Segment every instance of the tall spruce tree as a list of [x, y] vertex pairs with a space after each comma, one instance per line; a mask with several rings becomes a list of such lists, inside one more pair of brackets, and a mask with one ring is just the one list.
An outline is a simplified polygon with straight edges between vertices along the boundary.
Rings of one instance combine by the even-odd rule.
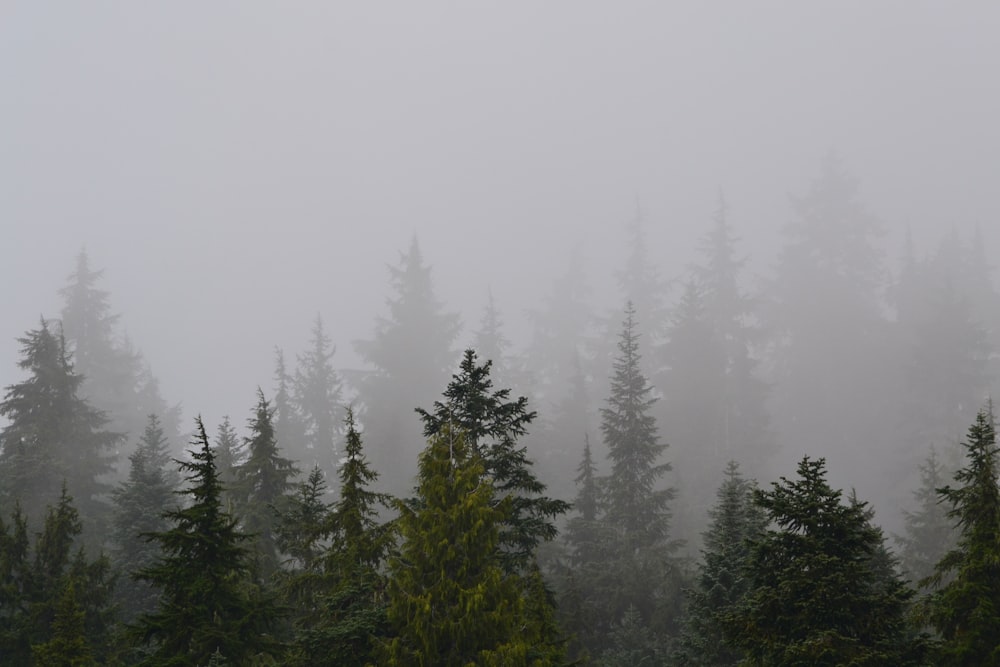
[[345, 421], [346, 433], [345, 454], [340, 470], [340, 497], [327, 516], [325, 527], [330, 537], [330, 546], [322, 557], [322, 594], [313, 598], [320, 612], [300, 623], [292, 653], [292, 663], [313, 666], [361, 667], [372, 662], [376, 638], [386, 635], [388, 624], [385, 590], [386, 584], [383, 568], [394, 537], [391, 525], [378, 522], [378, 507], [390, 505], [391, 497], [370, 489], [379, 476], [370, 466], [364, 454], [361, 436], [350, 407]]
[[245, 463], [246, 457], [245, 444], [241, 443], [228, 415], [223, 417], [217, 429], [213, 451], [217, 473], [222, 487], [222, 493], [223, 505], [231, 512], [234, 506], [237, 480], [239, 468]]
[[377, 318], [373, 339], [355, 342], [357, 351], [373, 369], [361, 379], [359, 389], [369, 453], [375, 467], [380, 473], [389, 492], [401, 496], [410, 492], [415, 471], [413, 464], [420, 450], [417, 422], [412, 413], [413, 408], [437, 392], [446, 381], [454, 359], [451, 347], [459, 330], [458, 316], [445, 311], [435, 295], [431, 280], [431, 267], [425, 264], [418, 242], [414, 237], [407, 252], [402, 254], [398, 266], [390, 267], [390, 281], [394, 294], [387, 302], [389, 316]]
[[257, 559], [258, 576], [266, 582], [279, 567], [279, 556], [276, 541], [276, 528], [278, 521], [278, 514], [283, 508], [297, 471], [292, 461], [281, 456], [279, 446], [275, 439], [272, 421], [272, 410], [262, 391], [258, 388], [258, 400], [249, 423], [250, 435], [245, 439], [246, 459], [236, 471], [236, 478], [233, 489], [235, 512], [244, 531], [250, 535]]
[[195, 667], [208, 664], [217, 653], [230, 664], [248, 664], [276, 654], [277, 648], [272, 632], [278, 618], [278, 612], [271, 599], [251, 585], [252, 555], [244, 544], [250, 538], [237, 528], [237, 522], [222, 506], [222, 489], [212, 449], [199, 417], [189, 461], [180, 461], [180, 470], [187, 473], [188, 487], [180, 492], [188, 501], [184, 507], [166, 512], [164, 516], [172, 526], [169, 530], [148, 535], [161, 546], [162, 555], [157, 562], [139, 573], [139, 578], [160, 590], [160, 602], [156, 611], [140, 617], [133, 630], [140, 643], [151, 644], [153, 651], [142, 665]]
[[673, 631], [681, 599], [677, 576], [677, 568], [670, 555], [675, 545], [669, 539], [671, 511], [669, 506], [674, 494], [673, 489], [664, 487], [661, 477], [671, 469], [670, 464], [661, 460], [667, 445], [659, 441], [655, 419], [649, 412], [655, 401], [651, 387], [641, 370], [634, 306], [627, 303], [607, 406], [601, 410], [603, 439], [611, 462], [611, 473], [602, 480], [604, 507], [603, 532], [608, 540], [603, 577], [592, 583], [606, 624], [595, 633], [597, 638], [606, 637], [611, 628], [608, 624], [620, 622], [629, 608], [634, 607], [641, 618], [658, 635]]
[[525, 640], [524, 601], [516, 581], [504, 576], [498, 555], [499, 525], [507, 508], [493, 506], [493, 489], [475, 449], [468, 444], [461, 430], [447, 426], [433, 436], [421, 457], [416, 503], [397, 502], [399, 528], [402, 541], [400, 552], [389, 560], [388, 615], [395, 636], [383, 645], [380, 664], [455, 667], [473, 665], [527, 664], [528, 645]]
[[444, 391], [444, 401], [435, 401], [432, 413], [421, 408], [417, 410], [424, 422], [425, 437], [433, 437], [450, 425], [461, 429], [467, 444], [483, 464], [485, 475], [493, 485], [496, 505], [505, 504], [509, 513], [500, 520], [500, 549], [505, 571], [512, 574], [524, 571], [531, 563], [535, 550], [540, 542], [553, 539], [557, 533], [553, 520], [569, 509], [569, 503], [544, 496], [545, 486], [535, 475], [525, 446], [519, 444], [518, 439], [527, 433], [527, 427], [537, 414], [528, 410], [527, 397], [510, 400], [510, 389], [494, 390], [490, 375], [492, 361], [479, 364], [474, 350], [466, 350], [457, 373]]
[[677, 644], [674, 658], [676, 663], [696, 667], [736, 667], [745, 656], [743, 652], [726, 643], [722, 618], [738, 606], [749, 591], [749, 581], [745, 575], [750, 555], [751, 541], [759, 538], [767, 526], [765, 514], [753, 501], [754, 483], [742, 477], [737, 463], [731, 461], [727, 466], [724, 481], [717, 491], [717, 501], [710, 513], [711, 522], [705, 534], [701, 561], [698, 565], [693, 588], [688, 591], [688, 607], [683, 630]]
[[304, 421], [306, 450], [298, 462], [304, 468], [319, 465], [328, 475], [334, 476], [336, 467], [336, 443], [339, 438], [338, 418], [337, 413], [341, 397], [340, 381], [331, 363], [335, 348], [324, 330], [322, 319], [318, 314], [314, 323], [309, 347], [305, 354], [299, 356], [294, 382], [293, 400], [298, 412]]
[[108, 418], [78, 395], [82, 377], [75, 373], [67, 354], [63, 338], [50, 331], [47, 323], [43, 320], [38, 329], [31, 330], [20, 340], [23, 356], [18, 366], [30, 374], [26, 380], [8, 387], [4, 399], [0, 404], [0, 416], [6, 417], [9, 422], [0, 433], [0, 509], [9, 514], [18, 499], [30, 524], [39, 524], [46, 505], [58, 497], [64, 480], [71, 496], [75, 497], [88, 534], [88, 541], [98, 543], [104, 535], [110, 507], [105, 498], [110, 488], [103, 478], [112, 469], [113, 453], [121, 435], [103, 430]]
[[304, 469], [309, 464], [302, 464], [310, 459], [307, 448], [306, 426], [296, 404], [294, 396], [295, 386], [295, 379], [290, 373], [286, 365], [283, 351], [276, 346], [275, 351], [275, 369], [274, 378], [275, 384], [273, 425], [277, 442], [281, 443], [288, 455]]
[[859, 501], [843, 502], [841, 491], [832, 489], [826, 481], [825, 461], [805, 458], [799, 463], [797, 479], [781, 478], [769, 491], [755, 490], [754, 497], [773, 527], [754, 540], [745, 573], [750, 587], [741, 604], [723, 616], [728, 639], [746, 654], [745, 664], [777, 666], [792, 665], [922, 665], [921, 642], [909, 636], [905, 615], [912, 593], [887, 564], [881, 531], [872, 525], [866, 504]]
[[966, 465], [954, 475], [956, 486], [947, 486], [939, 489], [940, 498], [950, 506], [948, 515], [956, 524], [959, 534], [957, 546], [948, 552], [938, 563], [930, 583], [944, 583], [930, 600], [930, 620], [943, 639], [935, 663], [942, 666], [961, 665], [1000, 665], [1000, 635], [996, 632], [1000, 624], [1000, 610], [995, 603], [1000, 597], [1000, 485], [995, 420], [991, 404], [979, 412], [968, 433], [965, 443]]

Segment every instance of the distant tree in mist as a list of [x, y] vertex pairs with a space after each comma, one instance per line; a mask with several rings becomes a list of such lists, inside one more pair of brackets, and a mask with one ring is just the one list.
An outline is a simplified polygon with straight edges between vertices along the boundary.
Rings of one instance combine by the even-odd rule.
[[324, 329], [322, 320], [318, 315], [313, 326], [309, 347], [306, 352], [298, 357], [298, 363], [293, 384], [293, 403], [304, 427], [305, 452], [289, 452], [305, 467], [320, 466], [331, 478], [335, 473], [337, 455], [336, 443], [340, 436], [338, 411], [341, 398], [341, 385], [340, 380], [331, 362], [335, 349]]
[[935, 567], [944, 555], [954, 547], [957, 535], [953, 522], [948, 516], [947, 507], [941, 501], [938, 490], [944, 486], [948, 475], [933, 446], [920, 467], [920, 486], [913, 491], [914, 507], [904, 511], [904, 534], [895, 538], [899, 546], [900, 561], [902, 572], [916, 585], [933, 575]]
[[237, 478], [237, 471], [246, 459], [245, 445], [241, 441], [228, 416], [224, 416], [217, 429], [216, 436], [214, 440], [213, 451], [217, 473], [222, 488], [221, 495], [223, 505], [228, 511], [232, 511], [234, 501], [233, 497]]
[[409, 492], [416, 459], [421, 447], [419, 422], [412, 410], [440, 391], [455, 363], [452, 347], [459, 330], [458, 315], [447, 312], [435, 296], [431, 280], [431, 267], [425, 264], [418, 243], [414, 237], [407, 252], [401, 254], [400, 264], [389, 268], [393, 294], [387, 301], [388, 315], [377, 319], [373, 339], [356, 342], [357, 351], [372, 368], [360, 381], [359, 396], [364, 408], [362, 417], [374, 466], [384, 477], [387, 490], [402, 496]]
[[92, 407], [79, 393], [82, 377], [73, 370], [62, 336], [52, 332], [44, 319], [38, 329], [28, 331], [19, 341], [22, 346], [22, 358], [18, 365], [30, 375], [22, 382], [9, 386], [0, 405], [0, 414], [10, 422], [0, 432], [0, 507], [8, 514], [19, 501], [30, 524], [39, 524], [44, 507], [56, 499], [64, 482], [76, 501], [90, 540], [96, 545], [105, 536], [110, 506], [105, 500], [111, 486], [104, 480], [114, 464], [114, 451], [122, 436], [105, 430], [108, 421], [104, 413]]
[[273, 425], [276, 440], [292, 459], [300, 462], [310, 460], [305, 422], [304, 418], [300, 412], [294, 396], [295, 386], [295, 379], [289, 371], [286, 364], [284, 354], [281, 348], [275, 347], [275, 365], [274, 378], [275, 384]]
[[[878, 243], [882, 229], [859, 201], [857, 184], [837, 158], [830, 156], [823, 163], [821, 172], [805, 195], [792, 198], [792, 220], [784, 227], [784, 240], [773, 279], [765, 293], [764, 318], [771, 341], [769, 362], [772, 369], [775, 422], [784, 447], [807, 447], [810, 452], [837, 453], [837, 460], [873, 460], [871, 446], [890, 441], [891, 421], [884, 418], [890, 409], [893, 386], [889, 330], [881, 297], [886, 275]], [[873, 483], [884, 471], [874, 464], [855, 471], [859, 482]]]
[[58, 292], [63, 299], [61, 315], [62, 331], [76, 371], [84, 377], [79, 394], [109, 417], [109, 429], [125, 434], [130, 442], [135, 442], [144, 431], [146, 415], [159, 414], [172, 450], [179, 437], [179, 407], [169, 406], [160, 394], [158, 383], [140, 354], [118, 329], [119, 316], [111, 313], [109, 292], [98, 287], [104, 271], [92, 269], [87, 251], [82, 250], [77, 256], [75, 270], [68, 276], [68, 283]]

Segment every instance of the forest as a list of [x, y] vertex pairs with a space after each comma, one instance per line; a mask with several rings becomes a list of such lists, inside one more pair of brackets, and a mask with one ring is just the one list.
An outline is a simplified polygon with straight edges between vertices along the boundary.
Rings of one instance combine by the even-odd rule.
[[289, 356], [276, 346], [270, 384], [245, 388], [246, 411], [210, 425], [167, 399], [144, 356], [128, 336], [91, 254], [81, 250], [59, 294], [61, 311], [25, 324], [17, 361], [22, 377], [3, 391], [0, 440], [0, 665], [420, 665], [597, 665], [1000, 665], [1000, 491], [993, 394], [1000, 376], [1000, 301], [982, 235], [945, 234], [931, 252], [917, 253], [908, 242], [892, 267], [883, 256], [879, 226], [860, 201], [856, 182], [837, 159], [829, 158], [807, 191], [793, 197], [779, 255], [769, 279], [751, 287], [741, 242], [722, 199], [706, 217], [699, 254], [679, 280], [667, 280], [640, 216], [620, 229], [625, 261], [616, 273], [617, 309], [598, 311], [582, 266], [575, 261], [528, 314], [531, 337], [519, 347], [507, 337], [504, 312], [491, 295], [465, 346], [459, 346], [460, 320], [437, 296], [431, 270], [415, 237], [389, 268], [388, 298], [368, 340], [351, 341], [366, 368], [339, 368], [331, 325], [319, 315], [311, 324], [308, 347]]

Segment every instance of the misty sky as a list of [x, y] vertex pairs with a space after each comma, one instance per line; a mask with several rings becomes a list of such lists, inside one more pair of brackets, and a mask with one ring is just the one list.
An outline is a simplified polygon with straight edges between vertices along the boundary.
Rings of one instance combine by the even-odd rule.
[[723, 189], [756, 274], [767, 275], [780, 226], [789, 219], [788, 196], [806, 189], [824, 155], [835, 150], [861, 182], [864, 201], [895, 240], [908, 223], [919, 246], [935, 243], [942, 229], [981, 225], [994, 252], [1000, 247], [1000, 4], [989, 2], [357, 2], [7, 2], [0, 5], [0, 386], [20, 380], [16, 337], [60, 309], [57, 293], [85, 244], [127, 331], [150, 362], [168, 400], [184, 402], [186, 419], [202, 411], [212, 429], [225, 411], [242, 425], [259, 383], [270, 392], [274, 344], [292, 356], [305, 343], [314, 314], [321, 312], [338, 347], [336, 366], [356, 365], [351, 340], [368, 337], [388, 291], [386, 268], [416, 233], [433, 271], [438, 294], [474, 328], [490, 286], [517, 338], [524, 308], [536, 306], [578, 242], [595, 282], [605, 281], [625, 254], [620, 231], [640, 202], [654, 254], [667, 278], [682, 273]]

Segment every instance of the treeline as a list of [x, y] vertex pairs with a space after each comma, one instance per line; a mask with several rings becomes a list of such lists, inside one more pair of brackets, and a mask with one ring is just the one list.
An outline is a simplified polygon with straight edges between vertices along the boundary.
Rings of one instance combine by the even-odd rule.
[[[336, 370], [332, 338], [317, 317], [308, 348], [290, 363], [277, 348], [273, 387], [257, 390], [243, 434], [225, 417], [211, 435], [200, 419], [185, 437], [178, 408], [167, 403], [142, 355], [125, 339], [85, 252], [68, 280], [60, 320], [43, 320], [20, 339], [23, 380], [6, 388], [0, 411], [8, 423], [0, 434], [0, 663], [19, 665], [365, 665], [687, 665], [994, 664], [1000, 649], [993, 632], [1000, 530], [994, 419], [985, 399], [994, 381], [1000, 310], [981, 241], [948, 236], [936, 252], [922, 258], [907, 249], [896, 277], [889, 279], [877, 245], [878, 227], [858, 201], [854, 184], [835, 162], [828, 162], [812, 190], [796, 200], [775, 275], [751, 294], [724, 203], [709, 225], [699, 261], [673, 286], [661, 278], [639, 219], [629, 226], [629, 256], [618, 276], [625, 309], [607, 317], [594, 313], [582, 264], [575, 260], [532, 316], [533, 336], [525, 348], [514, 350], [492, 298], [465, 354], [455, 354], [461, 323], [434, 295], [428, 267], [415, 240], [390, 271], [392, 295], [371, 339], [357, 343], [366, 371]], [[890, 546], [866, 501], [837, 489], [832, 477], [884, 482], [888, 499], [904, 498], [910, 508]], [[798, 469], [770, 484], [756, 484], [789, 458]]]

